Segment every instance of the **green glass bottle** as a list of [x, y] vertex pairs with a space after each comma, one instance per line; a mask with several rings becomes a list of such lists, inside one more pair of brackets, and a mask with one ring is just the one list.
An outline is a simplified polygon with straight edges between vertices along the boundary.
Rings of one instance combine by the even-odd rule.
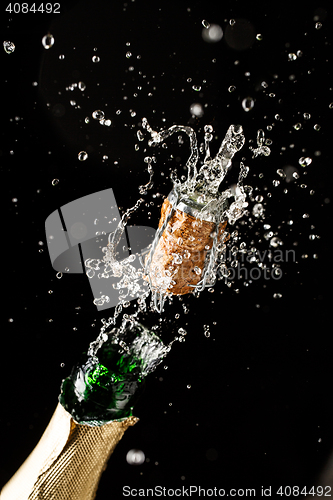
[[109, 333], [103, 333], [95, 344], [95, 349], [88, 351], [84, 361], [73, 368], [71, 375], [62, 382], [61, 391], [59, 402], [77, 423], [95, 426], [99, 426], [114, 420], [118, 420], [131, 416], [133, 407], [144, 389], [145, 378], [148, 373], [152, 372], [165, 356], [169, 350], [155, 334], [134, 320], [124, 323], [120, 329], [113, 328]]

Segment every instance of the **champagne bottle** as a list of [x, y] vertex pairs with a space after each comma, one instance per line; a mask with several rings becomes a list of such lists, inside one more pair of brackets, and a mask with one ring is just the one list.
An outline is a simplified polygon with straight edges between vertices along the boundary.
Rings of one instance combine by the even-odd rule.
[[133, 407], [143, 389], [145, 377], [157, 367], [169, 350], [155, 334], [137, 322], [132, 320], [123, 322], [122, 326], [106, 334], [103, 328], [96, 342], [91, 344], [83, 362], [74, 367], [70, 376], [63, 380], [58, 404], [46, 430], [35, 448], [20, 468], [0, 492], [0, 500], [91, 500], [95, 498], [101, 476], [106, 467], [109, 458], [128, 427], [134, 425], [138, 420], [133, 414]]

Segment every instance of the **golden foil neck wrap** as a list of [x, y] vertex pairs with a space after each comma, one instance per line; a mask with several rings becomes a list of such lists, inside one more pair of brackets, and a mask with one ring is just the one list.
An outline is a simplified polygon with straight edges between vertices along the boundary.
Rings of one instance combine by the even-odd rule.
[[111, 422], [99, 427], [77, 424], [66, 410], [59, 403], [45, 431], [36, 447], [16, 473], [4, 487], [0, 494], [0, 500], [91, 500], [95, 498], [99, 481], [109, 458], [128, 427], [133, 425], [139, 420], [135, 417], [131, 417], [118, 421]]

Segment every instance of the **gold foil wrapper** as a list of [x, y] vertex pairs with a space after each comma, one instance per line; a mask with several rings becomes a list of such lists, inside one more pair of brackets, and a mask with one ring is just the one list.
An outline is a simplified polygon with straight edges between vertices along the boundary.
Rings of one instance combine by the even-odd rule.
[[59, 403], [45, 431], [36, 447], [15, 474], [4, 487], [0, 494], [0, 500], [91, 500], [95, 498], [101, 476], [106, 467], [109, 458], [128, 427], [133, 425], [139, 420], [135, 417], [131, 417], [105, 424], [99, 427], [93, 427], [76, 423], [68, 412]]

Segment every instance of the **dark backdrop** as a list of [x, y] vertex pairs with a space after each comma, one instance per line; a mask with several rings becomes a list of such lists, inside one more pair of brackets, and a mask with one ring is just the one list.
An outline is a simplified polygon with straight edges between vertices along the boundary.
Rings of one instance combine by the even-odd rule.
[[[267, 486], [313, 486], [333, 448], [332, 407], [332, 364], [330, 307], [332, 278], [330, 261], [332, 165], [331, 144], [332, 116], [332, 11], [322, 2], [312, 0], [300, 8], [278, 2], [272, 3], [154, 1], [104, 1], [60, 2], [61, 14], [6, 12], [3, 6], [1, 38], [16, 43], [14, 54], [1, 53], [2, 77], [1, 205], [2, 209], [1, 410], [1, 485], [8, 480], [37, 443], [56, 406], [60, 384], [87, 345], [97, 336], [102, 320], [113, 311], [97, 312], [86, 276], [66, 275], [58, 279], [49, 259], [44, 229], [45, 218], [54, 210], [75, 199], [111, 186], [123, 211], [138, 200], [138, 186], [149, 180], [143, 158], [153, 152], [135, 136], [144, 115], [156, 130], [176, 124], [192, 125], [202, 142], [204, 125], [212, 124], [216, 138], [211, 146], [214, 153], [231, 123], [242, 123], [247, 141], [230, 174], [232, 179], [242, 156], [250, 169], [248, 182], [263, 199], [265, 221], [237, 225], [241, 240], [264, 251], [271, 249], [262, 224], [270, 224], [272, 232], [283, 241], [282, 251], [295, 249], [295, 262], [281, 263], [282, 279], [238, 279], [230, 287], [218, 280], [213, 294], [206, 291], [199, 298], [185, 297], [190, 313], [184, 315], [177, 299], [162, 312], [162, 339], [171, 341], [180, 326], [188, 330], [185, 343], [175, 343], [165, 362], [147, 380], [147, 387], [135, 409], [140, 422], [128, 430], [113, 455], [101, 481], [98, 498], [120, 498], [124, 484], [136, 488], [160, 485], [172, 488], [194, 485], [212, 488], [247, 488]], [[157, 226], [162, 198], [171, 190], [170, 171], [176, 168], [181, 176], [190, 150], [185, 136], [181, 146], [174, 137], [165, 149], [154, 150], [156, 157], [154, 187], [147, 196], [147, 203], [132, 217], [132, 224]], [[272, 141], [270, 156], [253, 159], [248, 147], [261, 127]], [[222, 26], [224, 37], [212, 44], [202, 40], [203, 20]], [[134, 447], [144, 451], [147, 461], [138, 467], [126, 463], [126, 453]], [[288, 182], [275, 172], [290, 165], [301, 177]], [[90, 115], [98, 108], [113, 122], [110, 127], [100, 125]], [[192, 118], [189, 108], [194, 101], [203, 104], [204, 116]], [[55, 44], [47, 51], [40, 42], [48, 31], [54, 36]], [[254, 98], [254, 108], [246, 113], [241, 104], [245, 97]], [[149, 326], [159, 323], [158, 313], [141, 318]], [[301, 168], [297, 160], [303, 156], [313, 158], [308, 168]], [[88, 154], [87, 161], [78, 162], [77, 154], [84, 149]], [[82, 81], [87, 85], [84, 92], [70, 85]], [[210, 325], [210, 337], [204, 336], [204, 325]], [[298, 52], [296, 60], [289, 61], [288, 54]], [[96, 54], [101, 61], [91, 62]]]

